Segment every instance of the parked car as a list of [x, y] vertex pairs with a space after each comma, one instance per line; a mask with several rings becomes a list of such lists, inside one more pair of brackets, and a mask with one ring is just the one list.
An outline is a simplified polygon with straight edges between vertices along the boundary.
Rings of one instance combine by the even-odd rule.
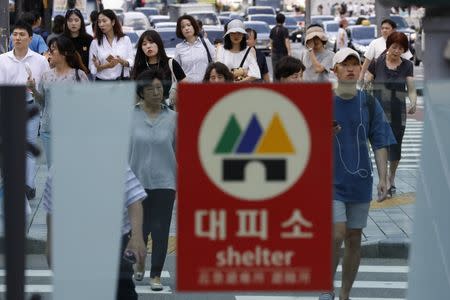
[[166, 15], [157, 15], [153, 16], [150, 16], [149, 18], [150, 24], [153, 28], [154, 27], [156, 23], [163, 22], [168, 22], [170, 21], [170, 17]]
[[230, 21], [231, 21], [231, 18], [229, 16], [225, 16], [219, 15], [218, 17], [221, 24], [221, 25], [225, 25], [226, 24]]
[[275, 15], [263, 14], [255, 14], [253, 15], [249, 15], [248, 17], [248, 21], [260, 21], [265, 22], [270, 26], [268, 27], [273, 28], [276, 24], [276, 22]]
[[291, 17], [296, 20], [297, 24], [300, 28], [303, 28], [305, 25], [305, 15], [292, 15]]
[[246, 15], [249, 16], [249, 15], [264, 14], [276, 15], [276, 12], [274, 8], [270, 6], [251, 6], [246, 8]]
[[157, 15], [161, 14], [160, 13], [158, 9], [153, 7], [139, 7], [135, 8], [135, 11], [141, 12], [147, 16], [147, 19], [150, 16]]
[[269, 55], [271, 50], [270, 49], [270, 29], [269, 25], [265, 22], [259, 21], [245, 21], [244, 24], [245, 28], [250, 28], [256, 31], [257, 33], [257, 41], [256, 48], [261, 50], [265, 55]]
[[147, 30], [151, 29], [150, 23], [148, 19], [143, 13], [139, 12], [125, 12], [124, 15], [123, 26], [125, 26], [133, 28], [133, 30]]
[[203, 25], [212, 25], [217, 26], [221, 25], [221, 23], [216, 13], [212, 11], [201, 11], [197, 12], [193, 12], [189, 14], [194, 17], [197, 21], [198, 20], [202, 21]]
[[206, 36], [212, 44], [215, 40], [219, 40], [218, 39], [223, 41], [224, 31], [223, 26], [203, 26], [204, 31], [206, 32]]
[[285, 22], [284, 24], [284, 28], [285, 26], [288, 30], [290, 34], [291, 33], [299, 28], [298, 22], [297, 21], [294, 17], [288, 16], [286, 16]]
[[161, 37], [166, 53], [168, 56], [173, 58], [175, 54], [175, 49], [177, 44], [183, 41], [176, 36], [176, 29], [174, 28], [158, 28], [157, 31]]
[[326, 48], [332, 51], [334, 51], [337, 40], [337, 36], [339, 28], [339, 22], [335, 21], [324, 21], [323, 24], [324, 30], [328, 38], [328, 42], [327, 43]]
[[177, 22], [159, 22], [155, 24], [154, 25], [154, 29], [157, 30], [160, 28], [176, 28]]
[[365, 25], [354, 25], [348, 27], [349, 39], [349, 46], [358, 52], [362, 56], [364, 56], [370, 42], [377, 38], [377, 25], [371, 25], [367, 26]]
[[323, 22], [326, 21], [334, 21], [335, 19], [335, 17], [331, 15], [314, 15], [316, 16], [311, 16], [311, 24], [317, 24], [323, 26]]

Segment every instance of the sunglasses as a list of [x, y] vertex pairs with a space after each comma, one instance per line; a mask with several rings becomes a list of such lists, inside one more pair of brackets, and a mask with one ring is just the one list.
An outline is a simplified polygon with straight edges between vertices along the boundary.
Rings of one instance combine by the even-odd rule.
[[67, 18], [73, 13], [77, 14], [78, 16], [82, 17], [82, 14], [80, 10], [76, 8], [70, 8], [72, 9], [68, 9], [66, 12], [66, 13], [65, 17]]

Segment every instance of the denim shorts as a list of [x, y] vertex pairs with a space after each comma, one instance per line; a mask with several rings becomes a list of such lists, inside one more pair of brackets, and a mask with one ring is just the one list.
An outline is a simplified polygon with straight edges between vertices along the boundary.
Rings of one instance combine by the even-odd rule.
[[346, 223], [346, 227], [350, 229], [361, 229], [367, 227], [367, 221], [370, 204], [370, 202], [358, 203], [351, 203], [333, 200], [333, 219], [334, 223]]

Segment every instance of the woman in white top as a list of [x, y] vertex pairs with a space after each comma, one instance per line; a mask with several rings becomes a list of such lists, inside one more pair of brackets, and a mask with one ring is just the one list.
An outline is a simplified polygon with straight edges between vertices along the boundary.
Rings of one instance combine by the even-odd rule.
[[228, 23], [226, 33], [224, 37], [224, 44], [223, 48], [218, 48], [217, 61], [221, 62], [227, 66], [232, 72], [234, 74], [235, 82], [247, 82], [262, 78], [261, 77], [260, 71], [257, 63], [255, 50], [247, 47], [246, 38], [247, 33], [244, 26], [243, 22], [237, 19], [234, 19]]
[[37, 90], [35, 84], [31, 88], [37, 102], [43, 107], [41, 122], [40, 136], [43, 143], [46, 158], [47, 166], [50, 167], [52, 159], [50, 145], [51, 135], [50, 128], [51, 130], [50, 122], [51, 104], [50, 100], [56, 101], [49, 96], [50, 87], [56, 83], [71, 84], [78, 82], [87, 82], [88, 78], [86, 74], [88, 71], [82, 62], [82, 58], [76, 50], [74, 45], [70, 39], [64, 36], [60, 36], [49, 41], [49, 59], [53, 68], [43, 73]]
[[209, 63], [212, 63], [215, 59], [215, 49], [208, 39], [205, 39], [199, 36], [199, 26], [193, 17], [189, 15], [184, 15], [178, 18], [176, 30], [177, 37], [184, 40], [182, 43], [177, 44], [175, 52], [175, 59], [182, 67], [187, 77], [187, 80], [191, 82], [201, 82]]
[[347, 32], [348, 22], [346, 19], [342, 19], [339, 23], [339, 29], [337, 35], [336, 45], [336, 49], [339, 50], [348, 47], [348, 36]]
[[119, 21], [115, 13], [109, 9], [105, 9], [99, 13], [98, 18], [95, 35], [96, 37], [92, 42], [89, 53], [89, 68], [92, 74], [94, 74], [97, 80], [118, 80], [130, 77], [130, 69], [132, 68], [134, 59], [132, 44], [128, 36], [124, 35]]

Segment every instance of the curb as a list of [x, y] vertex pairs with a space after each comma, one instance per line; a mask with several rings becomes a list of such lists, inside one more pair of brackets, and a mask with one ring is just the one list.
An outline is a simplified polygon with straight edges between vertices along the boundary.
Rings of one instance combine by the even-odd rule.
[[408, 259], [409, 255], [410, 243], [410, 238], [391, 238], [389, 239], [384, 239], [376, 241], [363, 242], [361, 249], [361, 258], [391, 258]]

